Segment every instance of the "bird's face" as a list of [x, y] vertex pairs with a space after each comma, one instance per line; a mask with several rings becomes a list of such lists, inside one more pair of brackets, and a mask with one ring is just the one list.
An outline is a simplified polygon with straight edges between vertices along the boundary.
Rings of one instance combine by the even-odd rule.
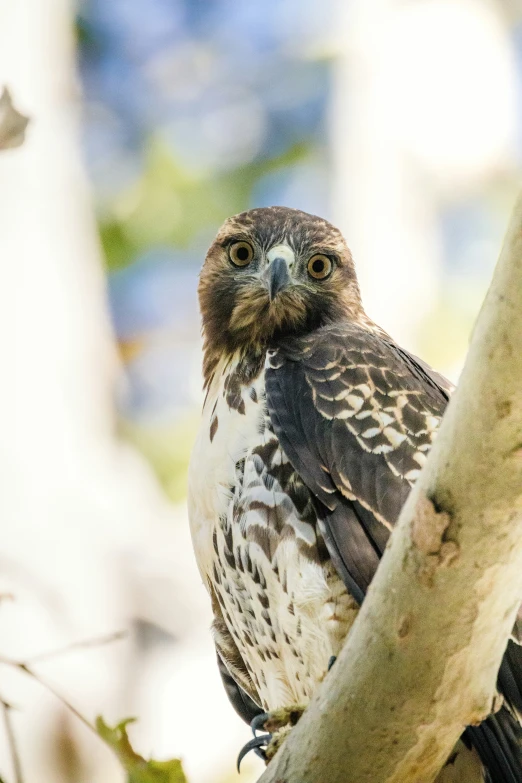
[[251, 348], [258, 351], [281, 338], [302, 334], [343, 317], [356, 317], [362, 309], [352, 258], [341, 233], [327, 221], [300, 211], [282, 207], [269, 207], [250, 210], [228, 219], [221, 228], [207, 255], [200, 277], [199, 294], [206, 350], [210, 349], [233, 353], [238, 350]]

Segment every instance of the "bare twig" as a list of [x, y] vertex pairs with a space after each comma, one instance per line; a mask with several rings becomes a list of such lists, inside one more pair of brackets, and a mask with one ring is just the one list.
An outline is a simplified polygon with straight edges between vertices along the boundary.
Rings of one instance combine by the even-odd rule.
[[36, 655], [24, 662], [31, 665], [45, 661], [79, 650], [95, 647], [104, 646], [123, 639], [128, 635], [127, 631], [123, 630], [99, 637], [72, 643], [63, 647]]
[[86, 726], [97, 734], [95, 726], [88, 721], [68, 700], [47, 681], [45, 680], [26, 663], [0, 656], [0, 665], [5, 665], [19, 670], [23, 672], [41, 685], [51, 693]]
[[[125, 638], [127, 631], [120, 631], [108, 635], [73, 643], [65, 647], [36, 656], [28, 661], [19, 661], [0, 655], [0, 664], [17, 669], [33, 679], [55, 696], [58, 700], [88, 728], [98, 736], [98, 732], [95, 725], [91, 723], [52, 685], [39, 674], [33, 670], [32, 665], [36, 662], [41, 662], [75, 650], [104, 645]], [[8, 711], [10, 707], [5, 701], [0, 701], [4, 711], [4, 722], [13, 761], [13, 766], [17, 775], [16, 783], [23, 783], [20, 771], [20, 764], [16, 748], [15, 738], [9, 718]]]

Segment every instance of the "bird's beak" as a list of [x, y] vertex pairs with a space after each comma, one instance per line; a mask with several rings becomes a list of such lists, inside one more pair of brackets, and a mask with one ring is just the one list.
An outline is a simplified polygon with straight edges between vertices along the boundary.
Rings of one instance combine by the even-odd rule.
[[291, 281], [287, 261], [281, 257], [275, 257], [270, 263], [265, 274], [265, 279], [271, 303], [279, 293], [290, 285]]

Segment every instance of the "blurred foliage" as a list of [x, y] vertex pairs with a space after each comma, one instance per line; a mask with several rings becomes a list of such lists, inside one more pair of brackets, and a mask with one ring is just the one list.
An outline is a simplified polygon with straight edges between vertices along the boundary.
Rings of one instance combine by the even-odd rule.
[[[127, 731], [127, 726], [136, 721], [135, 717], [124, 719], [111, 729], [100, 715], [96, 719], [94, 725], [58, 691], [48, 683], [27, 663], [2, 657], [2, 664], [22, 672], [55, 696], [68, 712], [76, 717], [85, 726], [103, 740], [116, 756], [127, 775], [127, 783], [187, 783], [180, 760], [172, 759], [166, 761], [146, 760], [133, 749]], [[65, 760], [67, 766], [67, 772], [75, 774], [81, 766], [75, 745], [68, 730], [60, 731], [60, 754], [62, 767]], [[10, 750], [13, 767], [20, 767], [14, 730], [10, 720], [11, 705], [0, 699], [0, 707], [3, 713], [7, 744]], [[103, 638], [87, 641], [73, 646], [77, 648], [105, 644], [123, 636], [120, 632]], [[70, 646], [53, 652], [52, 657], [68, 651]], [[20, 770], [16, 781], [22, 781]], [[0, 776], [0, 783], [4, 782]]]
[[281, 203], [322, 214], [326, 205], [327, 158], [326, 117], [330, 79], [329, 0], [320, 6], [312, 0], [259, 0], [231, 5], [228, 0], [207, 3], [191, 0], [135, 0], [131, 3], [82, 0], [78, 7], [76, 33], [84, 102], [83, 113], [85, 157], [92, 180], [100, 233], [107, 266], [110, 307], [125, 374], [118, 399], [121, 434], [144, 452], [170, 498], [180, 501], [186, 493], [187, 462], [195, 433], [200, 384], [186, 370], [201, 349], [196, 297], [197, 273], [215, 231], [227, 217], [255, 206]]
[[184, 167], [165, 143], [158, 137], [151, 140], [147, 149], [143, 172], [137, 181], [112, 203], [110, 211], [100, 217], [100, 231], [109, 271], [119, 269], [133, 262], [138, 254], [155, 245], [171, 245], [177, 248], [188, 248], [206, 225], [214, 231], [227, 217], [240, 211], [247, 205], [256, 182], [264, 175], [294, 166], [311, 155], [311, 145], [304, 142], [296, 144], [272, 158], [250, 161], [239, 170], [197, 172]]
[[128, 783], [186, 783], [180, 760], [175, 759], [162, 762], [151, 760], [146, 760], [134, 751], [130, 742], [127, 732], [127, 726], [136, 720], [132, 718], [123, 720], [115, 728], [110, 728], [104, 721], [100, 715], [96, 720], [96, 730], [98, 734], [110, 748], [114, 751], [128, 775]]

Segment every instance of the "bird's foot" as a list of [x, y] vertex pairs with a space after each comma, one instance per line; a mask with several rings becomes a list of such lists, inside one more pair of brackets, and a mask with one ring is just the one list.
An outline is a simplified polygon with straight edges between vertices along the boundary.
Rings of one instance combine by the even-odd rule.
[[288, 706], [282, 707], [268, 713], [263, 713], [255, 717], [251, 724], [254, 735], [256, 730], [262, 729], [272, 734], [277, 731], [285, 727], [291, 727], [295, 726], [303, 713], [306, 705], [298, 704], [293, 704]]
[[[255, 717], [250, 724], [255, 737], [243, 747], [238, 757], [237, 767], [239, 772], [241, 761], [252, 750], [268, 764], [283, 743], [291, 729], [295, 726], [305, 709], [305, 705], [294, 704], [287, 707], [283, 707], [268, 713], [262, 713]], [[259, 730], [265, 730], [266, 734], [256, 735]]]

